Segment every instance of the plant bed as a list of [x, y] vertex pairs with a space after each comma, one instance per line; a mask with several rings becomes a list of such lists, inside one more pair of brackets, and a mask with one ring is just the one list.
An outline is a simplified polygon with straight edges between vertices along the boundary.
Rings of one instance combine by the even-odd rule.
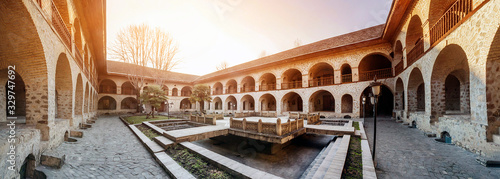
[[353, 126], [356, 130], [360, 130], [359, 126], [359, 122], [353, 122]]
[[345, 179], [362, 179], [363, 177], [362, 155], [361, 144], [361, 137], [351, 136], [349, 147], [346, 160], [342, 174], [342, 178]]
[[150, 139], [152, 140], [153, 138], [162, 135], [160, 134], [154, 130], [150, 128], [143, 124], [139, 124], [141, 125], [136, 125], [137, 128], [145, 135]]
[[129, 116], [123, 117], [124, 120], [130, 124], [138, 124], [147, 121], [165, 120], [170, 119], [175, 119], [171, 117], [169, 119], [167, 116], [155, 115], [155, 118], [152, 118], [146, 119], [146, 115], [139, 115], [137, 116]]
[[179, 145], [174, 145], [176, 146], [171, 146], [167, 148], [166, 153], [181, 166], [192, 174], [197, 178], [207, 178], [212, 179], [225, 178], [237, 178], [222, 170], [206, 161], [201, 157], [198, 154], [190, 152], [189, 150]]

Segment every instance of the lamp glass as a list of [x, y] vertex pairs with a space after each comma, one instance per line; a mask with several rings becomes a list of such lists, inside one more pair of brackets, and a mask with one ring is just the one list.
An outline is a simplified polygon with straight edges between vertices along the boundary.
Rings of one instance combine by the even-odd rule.
[[371, 104], [374, 104], [374, 101], [375, 97], [373, 96], [371, 96], [370, 99]]
[[380, 86], [376, 85], [378, 86], [372, 86], [372, 91], [375, 96], [378, 96], [380, 93]]

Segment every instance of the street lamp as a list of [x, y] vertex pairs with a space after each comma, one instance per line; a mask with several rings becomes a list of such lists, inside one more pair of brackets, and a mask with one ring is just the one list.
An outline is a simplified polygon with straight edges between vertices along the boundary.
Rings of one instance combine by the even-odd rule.
[[371, 101], [374, 106], [374, 130], [373, 147], [372, 156], [372, 160], [375, 161], [376, 140], [376, 135], [377, 113], [377, 106], [378, 98], [380, 94], [380, 90], [381, 84], [379, 81], [378, 83], [375, 75], [374, 80], [375, 81], [371, 83], [370, 86], [372, 90], [373, 96], [371, 97]]
[[165, 104], [167, 104], [167, 119], [169, 119], [169, 110], [172, 106], [173, 108], [173, 103], [172, 102], [170, 103], [167, 101], [169, 100], [165, 101]]
[[[366, 106], [365, 105], [366, 101], [366, 97], [364, 94], [362, 97], [363, 111], [363, 119], [365, 119], [365, 114], [366, 116], [365, 111]], [[363, 121], [364, 123], [364, 120]]]

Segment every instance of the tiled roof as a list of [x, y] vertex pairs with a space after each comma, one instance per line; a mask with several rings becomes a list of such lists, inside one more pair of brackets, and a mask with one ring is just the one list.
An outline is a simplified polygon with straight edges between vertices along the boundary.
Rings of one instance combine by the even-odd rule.
[[[157, 76], [152, 74], [157, 73], [161, 73], [162, 75], [167, 77], [167, 81], [174, 82], [192, 83], [195, 79], [199, 78], [200, 76], [188, 74], [173, 72], [165, 71], [151, 68], [147, 67], [141, 67], [145, 69], [146, 70], [144, 70], [147, 77], [155, 78], [153, 77]], [[119, 61], [112, 61], [108, 60], [107, 63], [107, 70], [109, 75], [118, 74], [127, 75], [127, 73], [130, 73], [130, 69], [135, 68], [142, 68], [138, 66], [133, 64], [121, 62]]]
[[253, 68], [293, 58], [314, 53], [332, 49], [345, 46], [362, 42], [369, 40], [381, 38], [384, 30], [385, 25], [383, 24], [350, 33], [334, 37], [298, 47], [261, 58], [244, 63], [219, 71], [214, 72], [200, 77], [195, 81], [200, 81], [208, 79], [226, 74], [235, 72], [246, 69]]

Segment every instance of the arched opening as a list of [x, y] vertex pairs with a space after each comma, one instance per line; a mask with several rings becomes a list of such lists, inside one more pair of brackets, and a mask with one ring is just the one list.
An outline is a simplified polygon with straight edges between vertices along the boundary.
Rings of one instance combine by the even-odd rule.
[[187, 97], [191, 96], [192, 92], [192, 91], [191, 87], [187, 86], [186, 86], [182, 88], [181, 91], [181, 96], [183, 96]]
[[312, 67], [309, 70], [309, 79], [310, 77], [309, 83], [309, 87], [321, 86], [332, 85], [334, 84], [334, 70], [332, 66], [327, 63], [322, 62], [317, 64], [316, 64]]
[[[378, 116], [392, 116], [394, 99], [393, 93], [391, 91], [387, 86], [383, 85], [381, 87], [381, 92], [378, 98], [377, 108], [377, 112]], [[372, 96], [372, 91], [371, 87], [366, 87], [363, 91], [359, 99], [362, 101], [362, 97], [365, 96], [366, 100], [365, 107], [361, 102], [360, 107], [361, 105], [361, 110], [363, 110], [363, 106], [365, 111], [363, 117], [373, 117], [373, 109], [374, 105], [372, 103], [371, 105], [370, 96]]]
[[255, 81], [253, 77], [249, 76], [248, 76], [244, 78], [243, 79], [241, 83], [241, 87], [242, 86], [240, 91], [243, 92], [251, 92], [255, 91]]
[[289, 89], [302, 88], [302, 75], [300, 71], [296, 69], [290, 69], [286, 71], [285, 71], [282, 76], [282, 80], [281, 89]]
[[276, 111], [276, 99], [273, 95], [269, 94], [264, 94], [259, 98], [260, 104], [260, 110], [263, 111]]
[[169, 89], [165, 84], [164, 86], [163, 84], [162, 89], [165, 93], [166, 96], [170, 95], [169, 94]]
[[214, 109], [217, 110], [221, 110], [223, 109], [222, 102], [221, 98], [219, 97], [215, 97], [213, 100], [214, 105]]
[[353, 99], [351, 95], [347, 94], [346, 94], [342, 96], [341, 103], [342, 101], [341, 105], [341, 109], [342, 113], [352, 113], [353, 111]]
[[404, 110], [405, 108], [405, 104], [404, 90], [404, 86], [403, 82], [401, 78], [398, 78], [396, 82], [396, 86], [395, 87], [396, 91], [395, 96], [395, 109], [398, 110]]
[[487, 133], [487, 137], [488, 141], [492, 141], [492, 134], [499, 134], [500, 120], [500, 82], [499, 78], [500, 70], [500, 53], [498, 53], [500, 50], [500, 27], [496, 32], [496, 33], [490, 46], [490, 49], [487, 57], [486, 68], [486, 91], [487, 113], [488, 122]]
[[121, 102], [121, 109], [137, 109], [138, 104], [136, 99], [132, 97], [126, 97], [128, 98], [124, 98]]
[[180, 109], [183, 110], [192, 109], [192, 104], [189, 100], [188, 98], [184, 98], [183, 100], [182, 98], [180, 105]]
[[177, 88], [173, 88], [172, 91], [172, 96], [178, 96], [178, 89]]
[[113, 98], [109, 96], [105, 96], [101, 98], [100, 98], [98, 102], [98, 109], [101, 110], [116, 110], [116, 100]]
[[276, 89], [276, 79], [275, 75], [274, 75], [270, 73], [266, 73], [260, 77], [259, 82], [260, 86], [259, 87], [259, 91], [263, 91], [274, 90]]
[[[9, 84], [8, 80], [5, 84], [4, 92], [5, 96], [5, 105], [6, 115], [10, 117], [16, 117], [19, 119], [26, 119], [26, 88], [25, 83], [22, 77], [16, 72], [14, 77], [16, 78], [10, 82], [14, 82]], [[12, 104], [9, 104], [9, 95], [8, 91], [10, 91], [14, 92], [13, 97], [14, 95], [14, 99], [11, 101], [15, 101], [14, 107], [15, 107], [14, 113], [10, 113], [9, 111], [11, 111], [8, 106], [12, 106]], [[0, 72], [6, 72], [3, 74], [8, 74], [7, 71], [2, 71]], [[18, 123], [18, 121], [15, 122]]]
[[226, 84], [226, 93], [224, 94], [230, 94], [237, 93], [237, 82], [233, 79], [229, 80]]
[[358, 68], [360, 76], [359, 75], [359, 80], [362, 81], [366, 81], [373, 80], [375, 76], [379, 79], [392, 77], [392, 64], [390, 60], [384, 56], [379, 54], [372, 54], [364, 57], [360, 62]]
[[424, 52], [423, 33], [422, 22], [419, 16], [418, 15], [414, 15], [410, 20], [410, 22], [407, 29], [406, 42], [406, 48], [408, 61], [408, 65], [406, 66], [409, 66], [415, 62], [418, 58]]
[[352, 82], [352, 73], [351, 66], [348, 64], [343, 64], [341, 67], [341, 71], [342, 83], [347, 83]]
[[225, 102], [227, 105], [227, 110], [237, 110], [237, 101], [235, 97], [233, 96], [228, 96]]
[[404, 71], [403, 53], [403, 49], [401, 41], [397, 40], [399, 41], [396, 41], [394, 49], [394, 56], [393, 60], [395, 65], [395, 75], [397, 75]]
[[213, 86], [214, 92], [213, 90], [213, 95], [219, 95], [223, 94], [223, 87], [222, 83], [218, 82]]
[[290, 92], [283, 96], [282, 103], [283, 106], [282, 109], [283, 112], [292, 111], [297, 111], [302, 112], [303, 110], [303, 101], [300, 95], [294, 92]]
[[77, 81], [77, 83], [75, 91], [75, 107], [74, 111], [75, 115], [82, 115], [83, 113], [83, 106], [82, 108], [83, 102], [83, 84], [81, 74], [78, 74]]
[[124, 82], [121, 86], [121, 90], [122, 94], [129, 95], [136, 95], [137, 93], [137, 92], [131, 82], [127, 81], [128, 82]]
[[246, 95], [242, 97], [241, 102], [242, 106], [244, 111], [253, 111], [255, 109], [254, 105], [255, 107], [255, 102], [253, 97], [249, 95]]
[[116, 91], [117, 87], [114, 81], [113, 81], [109, 79], [105, 79], [103, 80], [102, 80], [99, 86], [99, 93], [114, 94], [116, 94]]
[[312, 94], [309, 101], [310, 109], [310, 111], [315, 112], [321, 111], [330, 112], [335, 112], [335, 100], [332, 94], [329, 92], [325, 90], [319, 90]]
[[90, 60], [89, 56], [87, 43], [85, 43], [83, 47], [83, 53], [84, 67], [85, 69], [89, 69], [90, 67], [89, 68], [90, 64]]
[[[440, 52], [435, 61], [431, 78], [431, 102], [433, 121], [435, 121], [444, 114], [470, 113], [469, 80], [469, 71], [468, 60], [466, 54], [462, 48], [456, 44], [452, 44], [447, 46]], [[456, 102], [453, 105], [447, 106], [448, 102]], [[446, 107], [452, 107], [448, 110]], [[453, 91], [458, 90], [460, 91]]]
[[87, 81], [86, 86], [84, 93], [85, 94], [84, 103], [84, 113], [88, 113], [89, 109], [89, 95], [90, 91], [89, 90], [89, 85], [90, 85]]
[[445, 34], [447, 33], [464, 18], [467, 14], [473, 10], [473, 6], [479, 2], [471, 0], [431, 0], [429, 6], [430, 4], [429, 10], [428, 19], [430, 30], [430, 36], [431, 44], [435, 43], [438, 40]]
[[78, 18], [75, 18], [74, 23], [73, 22], [75, 30], [74, 31], [74, 37], [76, 49], [75, 48], [75, 53], [80, 53], [81, 56], [82, 42], [82, 36], [80, 22]]
[[36, 160], [35, 156], [33, 154], [29, 154], [25, 159], [22, 164], [20, 170], [19, 169], [20, 178], [24, 179], [25, 178], [35, 178], [35, 174]]
[[425, 111], [425, 86], [423, 78], [421, 71], [417, 68], [414, 68], [410, 74], [408, 81], [408, 86], [407, 90], [408, 90], [407, 94], [408, 94], [407, 98], [408, 102], [408, 108], [409, 112], [420, 111]]

